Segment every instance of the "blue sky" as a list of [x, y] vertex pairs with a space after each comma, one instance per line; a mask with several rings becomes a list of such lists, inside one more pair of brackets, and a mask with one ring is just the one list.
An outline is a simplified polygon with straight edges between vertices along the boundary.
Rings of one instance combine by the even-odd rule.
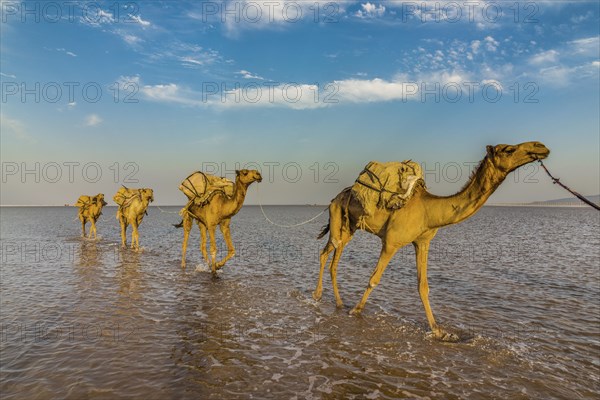
[[[266, 204], [327, 203], [339, 190], [350, 185], [369, 160], [385, 161], [411, 159], [423, 163], [429, 189], [436, 194], [452, 194], [462, 186], [474, 164], [484, 156], [485, 145], [540, 140], [553, 151], [546, 165], [565, 182], [583, 194], [600, 193], [600, 78], [599, 5], [598, 1], [463, 2], [353, 1], [339, 2], [263, 1], [169, 2], [2, 2], [0, 79], [2, 83], [1, 139], [2, 179], [1, 204], [72, 204], [80, 194], [103, 192], [111, 197], [120, 185], [154, 188], [157, 204], [183, 204], [185, 199], [176, 186], [190, 173], [201, 168], [232, 178], [235, 167], [258, 166], [266, 178], [260, 186], [261, 201]], [[535, 165], [515, 172], [492, 197], [491, 202], [521, 202], [566, 197]], [[246, 203], [257, 204], [256, 187], [251, 189]]]

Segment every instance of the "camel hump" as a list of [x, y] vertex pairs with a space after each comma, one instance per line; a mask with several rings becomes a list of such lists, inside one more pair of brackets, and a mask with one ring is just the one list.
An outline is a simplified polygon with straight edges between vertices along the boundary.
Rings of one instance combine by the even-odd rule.
[[422, 170], [419, 164], [410, 160], [406, 160], [401, 162], [383, 162], [372, 161], [368, 163], [360, 174], [352, 188], [352, 192], [360, 202], [366, 214], [371, 215], [375, 212], [377, 208], [382, 208], [393, 210], [401, 208], [411, 197], [417, 182], [424, 182]]
[[186, 196], [190, 200], [199, 198], [200, 203], [211, 195], [210, 194], [216, 190], [222, 190], [229, 196], [233, 195], [234, 182], [226, 178], [204, 173], [200, 171], [197, 171], [189, 176], [181, 182], [179, 188]]

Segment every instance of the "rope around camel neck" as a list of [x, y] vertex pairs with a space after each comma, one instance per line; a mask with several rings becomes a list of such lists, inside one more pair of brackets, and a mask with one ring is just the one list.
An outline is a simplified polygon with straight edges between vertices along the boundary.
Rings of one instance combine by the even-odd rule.
[[327, 212], [328, 207], [312, 218], [306, 221], [297, 224], [287, 225], [279, 224], [274, 222], [270, 219], [269, 218], [264, 211], [262, 203], [260, 199], [259, 188], [258, 190], [259, 185], [258, 184], [256, 185], [257, 191], [257, 196], [259, 205], [262, 213], [266, 220], [273, 225], [280, 227], [287, 228], [289, 228], [298, 227], [309, 223], [321, 216], [326, 210]]
[[600, 206], [599, 206], [587, 199], [583, 196], [576, 192], [560, 182], [559, 179], [551, 175], [549, 171], [543, 163], [541, 159], [537, 160], [548, 175], [552, 180], [554, 184], [557, 184], [562, 187], [566, 190], [585, 203], [596, 209], [600, 211]]

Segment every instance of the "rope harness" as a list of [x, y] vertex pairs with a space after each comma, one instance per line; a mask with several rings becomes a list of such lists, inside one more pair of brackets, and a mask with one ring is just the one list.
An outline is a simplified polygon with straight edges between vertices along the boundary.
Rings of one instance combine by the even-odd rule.
[[548, 169], [546, 167], [543, 163], [541, 159], [536, 160], [538, 161], [547, 174], [552, 180], [553, 184], [557, 184], [572, 194], [583, 202], [600, 211], [600, 206], [594, 203], [587, 199], [583, 196], [575, 191], [571, 189], [559, 181], [559, 179], [552, 176]]
[[[425, 187], [425, 183], [420, 173], [416, 171], [414, 167], [411, 166], [412, 160], [402, 161], [403, 167], [396, 170], [398, 180], [397, 184], [404, 191], [390, 190], [394, 188], [387, 184], [390, 182], [389, 168], [387, 168], [387, 174], [385, 181], [376, 173], [369, 168], [374, 162], [369, 163], [361, 172], [355, 182], [355, 183], [365, 187], [379, 194], [378, 195], [376, 206], [379, 208], [386, 208], [390, 210], [395, 210], [400, 208], [411, 198], [414, 191], [414, 185], [419, 184]], [[409, 172], [409, 176], [418, 178], [410, 181], [405, 189], [405, 176], [406, 168], [412, 169], [412, 174]], [[364, 181], [365, 177], [369, 177], [370, 181]], [[361, 199], [361, 204], [365, 205]], [[359, 195], [359, 199], [363, 196]]]
[[266, 214], [263, 208], [263, 207], [262, 203], [260, 199], [259, 188], [258, 190], [259, 185], [256, 185], [257, 189], [257, 195], [258, 201], [261, 211], [263, 215], [266, 220], [267, 221], [273, 225], [280, 227], [287, 228], [291, 228], [301, 226], [307, 224], [311, 222], [319, 217], [328, 210], [328, 207], [315, 216], [308, 220], [300, 223], [288, 225], [279, 224], [272, 221]]
[[[125, 196], [125, 195], [120, 193], [119, 196], [123, 198], [124, 200], [119, 206], [118, 212], [119, 210], [123, 215], [123, 210], [131, 205], [132, 202], [137, 198], [141, 202], [142, 202], [141, 189], [138, 189], [136, 193], [129, 196]], [[147, 209], [143, 211], [145, 215], [148, 215]], [[123, 185], [122, 186], [126, 189], [130, 190], [129, 189]]]

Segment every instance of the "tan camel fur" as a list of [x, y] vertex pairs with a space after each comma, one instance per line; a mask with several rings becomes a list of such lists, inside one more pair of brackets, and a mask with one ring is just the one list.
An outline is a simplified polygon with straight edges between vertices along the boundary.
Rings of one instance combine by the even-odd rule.
[[[364, 307], [370, 293], [378, 284], [387, 265], [398, 249], [410, 243], [414, 246], [416, 254], [418, 289], [430, 327], [435, 337], [444, 340], [459, 340], [456, 335], [448, 333], [436, 324], [429, 302], [428, 294], [429, 290], [427, 279], [427, 260], [430, 242], [436, 234], [439, 228], [464, 221], [478, 211], [511, 171], [535, 160], [546, 158], [550, 152], [541, 142], [528, 142], [515, 145], [507, 145], [487, 146], [487, 154], [462, 190], [452, 196], [442, 197], [428, 193], [422, 185], [415, 188], [413, 196], [403, 207], [397, 210], [378, 209], [373, 215], [367, 217], [364, 230], [378, 236], [382, 242], [382, 247], [379, 259], [362, 298], [351, 311], [350, 314], [359, 314]], [[343, 250], [357, 229], [357, 221], [364, 213], [359, 203], [352, 195], [350, 190], [346, 189], [332, 200], [329, 209], [329, 223], [318, 237], [322, 238], [329, 230], [329, 240], [320, 255], [320, 269], [318, 283], [313, 295], [316, 300], [320, 300], [322, 293], [322, 281], [324, 268], [332, 251], [335, 251], [329, 268], [337, 307], [343, 306], [337, 286], [336, 275], [337, 266]]]
[[148, 205], [153, 201], [153, 190], [148, 188], [138, 189], [129, 189], [122, 186], [112, 199], [119, 205], [115, 218], [119, 221], [121, 228], [122, 247], [126, 247], [126, 232], [128, 225], [132, 226], [132, 238], [131, 249], [139, 250], [139, 235], [138, 228], [147, 212]]
[[91, 224], [88, 238], [97, 238], [96, 223], [102, 213], [102, 207], [108, 204], [104, 200], [104, 194], [100, 193], [95, 196], [88, 196], [84, 195], [80, 196], [76, 204], [75, 205], [79, 208], [78, 217], [81, 222], [82, 230], [82, 237], [85, 237], [85, 226], [88, 220]]
[[[222, 190], [214, 190], [203, 206], [191, 201], [181, 212], [183, 221], [175, 227], [184, 227], [184, 237], [182, 247], [182, 256], [181, 267], [185, 268], [187, 243], [193, 220], [197, 221], [201, 234], [201, 251], [206, 262], [210, 264], [213, 275], [231, 258], [235, 255], [235, 250], [233, 245], [229, 226], [231, 218], [241, 209], [246, 195], [248, 186], [254, 182], [262, 182], [262, 177], [258, 171], [244, 169], [236, 172], [236, 176], [233, 195], [229, 196]], [[225, 240], [229, 252], [221, 261], [217, 262], [216, 231], [216, 226], [219, 226]], [[206, 233], [207, 229], [210, 239], [210, 263], [206, 250]]]

